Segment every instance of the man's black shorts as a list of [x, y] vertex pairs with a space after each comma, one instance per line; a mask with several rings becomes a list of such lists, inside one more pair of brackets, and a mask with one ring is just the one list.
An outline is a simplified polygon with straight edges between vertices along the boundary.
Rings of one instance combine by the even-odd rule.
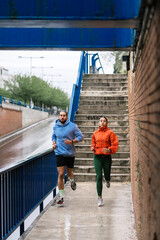
[[74, 163], [75, 157], [71, 157], [73, 156], [69, 157], [67, 155], [67, 157], [59, 155], [56, 155], [56, 163], [57, 167], [66, 166], [69, 168], [73, 168], [74, 167]]

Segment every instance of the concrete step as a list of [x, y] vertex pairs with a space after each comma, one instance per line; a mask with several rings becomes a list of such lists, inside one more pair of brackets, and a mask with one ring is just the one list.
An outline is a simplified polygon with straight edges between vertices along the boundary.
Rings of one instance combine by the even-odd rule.
[[81, 130], [84, 136], [84, 140], [82, 142], [75, 145], [76, 151], [75, 165], [74, 172], [76, 181], [95, 181], [96, 177], [93, 165], [93, 152], [90, 151], [91, 139], [94, 131], [98, 129], [98, 125], [99, 119], [101, 115], [107, 116], [108, 120], [108, 127], [118, 135], [119, 141], [119, 148], [116, 154], [112, 154], [112, 158], [111, 181], [119, 181], [121, 182], [130, 180], [130, 152], [129, 139], [128, 108], [128, 81], [126, 75], [116, 74], [107, 75], [93, 74], [89, 74], [83, 76], [82, 88], [79, 105], [79, 108], [76, 115], [75, 122]]
[[[74, 177], [77, 182], [81, 182], [94, 181], [96, 182], [96, 174], [94, 173], [86, 173], [88, 174], [82, 173], [74, 173]], [[111, 182], [121, 182], [130, 181], [130, 174], [128, 173], [118, 174], [114, 173], [116, 174], [111, 174]]]
[[81, 104], [81, 103], [80, 101], [79, 110], [93, 110], [98, 111], [96, 110], [100, 111], [105, 110], [109, 111], [108, 110], [113, 112], [114, 109], [114, 112], [120, 112], [124, 110], [126, 111], [127, 110], [128, 112], [128, 106], [124, 104], [120, 105], [116, 104], [118, 105], [115, 105], [111, 103], [110, 105], [109, 101], [107, 105], [85, 105]]
[[[77, 144], [80, 145], [91, 145], [91, 138], [84, 138], [84, 140], [83, 141], [76, 144], [74, 145], [77, 146]], [[122, 145], [129, 145], [130, 141], [128, 139], [122, 138], [117, 139], [119, 140], [119, 144]]]
[[[114, 155], [112, 155], [112, 166], [130, 166], [130, 158], [114, 158]], [[86, 165], [89, 166], [93, 166], [93, 157], [91, 158], [75, 158], [75, 165], [86, 166]]]
[[106, 80], [116, 82], [117, 80], [120, 81], [128, 81], [128, 76], [125, 74], [84, 74], [83, 76], [83, 80], [87, 81], [87, 80], [91, 79], [92, 80], [96, 79], [101, 80], [105, 79]]
[[83, 100], [87, 101], [88, 99], [88, 101], [97, 100], [105, 101], [112, 100], [120, 101], [123, 100], [128, 100], [128, 95], [119, 96], [111, 95], [106, 96], [104, 95], [105, 96], [99, 95], [93, 96], [89, 95], [91, 96], [83, 95], [81, 95], [80, 97], [80, 101]]
[[[102, 115], [102, 113], [94, 114], [78, 114], [80, 113], [76, 114], [75, 119], [76, 121], [85, 120], [94, 120], [99, 121], [99, 120]], [[118, 114], [107, 114], [107, 116], [106, 116], [108, 120], [109, 123], [114, 122], [128, 121], [128, 114], [122, 114], [124, 115]]]
[[[82, 151], [76, 151], [75, 157], [78, 158], [93, 158], [93, 153], [90, 151], [84, 151], [86, 152]], [[129, 158], [130, 157], [130, 153], [128, 152], [121, 152], [119, 151], [114, 154], [111, 155], [115, 157], [113, 158], [124, 158], [122, 159], [126, 158]]]
[[[76, 143], [75, 147], [76, 151], [84, 151], [85, 152], [90, 150], [90, 145], [92, 144], [88, 145], [77, 145]], [[123, 152], [129, 152], [130, 150], [130, 146], [128, 145], [119, 145], [118, 151]]]
[[98, 86], [86, 86], [82, 85], [82, 91], [112, 91], [110, 92], [114, 91], [112, 92], [117, 91], [123, 91], [127, 92], [128, 91], [128, 87], [124, 86], [115, 86], [111, 87], [105, 86], [102, 84]]
[[[89, 121], [83, 120], [77, 120], [79, 119], [75, 120], [75, 122], [77, 125], [82, 127], [83, 126], [97, 126], [97, 129], [99, 124], [99, 119], [97, 120], [87, 120]], [[127, 126], [127, 127], [129, 126], [129, 122], [127, 121], [108, 121], [109, 123], [108, 122], [108, 127], [111, 128], [113, 126], [121, 127], [122, 126]]]
[[81, 91], [81, 96], [116, 96], [118, 97], [127, 95], [127, 91], [101, 91], [103, 90], [97, 91], [98, 90], [94, 91]]
[[94, 115], [95, 114], [99, 114], [100, 112], [104, 115], [113, 114], [115, 115], [116, 113], [121, 114], [127, 114], [128, 112], [128, 108], [126, 109], [119, 109], [119, 110], [112, 108], [103, 107], [103, 111], [102, 112], [100, 107], [97, 107], [97, 109], [83, 109], [82, 107], [82, 110], [80, 106], [77, 112], [79, 114], [90, 114]]
[[[128, 139], [129, 141], [129, 133], [127, 132], [121, 132], [123, 131], [119, 132], [121, 131], [117, 131], [115, 132], [118, 138], [118, 139], [122, 137]], [[93, 134], [93, 131], [87, 131], [89, 132], [83, 131], [82, 132], [84, 137], [87, 138], [91, 138]]]
[[128, 108], [128, 100], [99, 100], [93, 99], [95, 100], [80, 100], [79, 106], [80, 105], [99, 105], [103, 106], [102, 105], [108, 106], [112, 105], [110, 106], [117, 106], [115, 107], [119, 106], [117, 107], [122, 106], [127, 106]]
[[128, 87], [128, 82], [126, 81], [118, 81], [117, 79], [117, 82], [109, 81], [107, 81], [104, 79], [99, 80], [95, 79], [86, 79], [88, 80], [83, 80], [82, 85], [83, 87], [90, 86], [97, 86], [101, 85], [111, 87], [116, 87], [114, 86], [119, 87], [124, 87], [122, 86], [127, 87]]
[[[128, 128], [130, 127], [124, 126], [112, 126], [108, 127], [114, 132], [116, 133], [117, 132], [127, 132], [128, 134], [129, 129]], [[97, 127], [99, 126], [92, 126], [94, 125], [90, 126], [84, 126], [78, 125], [78, 126], [82, 132], [92, 132], [92, 133], [99, 128]]]
[[[74, 168], [74, 173], [95, 173], [95, 171], [94, 166], [83, 166], [75, 165]], [[111, 173], [120, 173], [118, 174], [123, 173], [130, 173], [130, 167], [128, 166], [112, 166], [111, 169]]]

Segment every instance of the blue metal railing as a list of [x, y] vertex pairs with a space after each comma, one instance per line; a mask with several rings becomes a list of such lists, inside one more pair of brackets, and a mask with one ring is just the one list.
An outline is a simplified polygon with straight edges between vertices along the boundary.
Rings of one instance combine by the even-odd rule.
[[2, 106], [2, 96], [0, 94], [0, 106]]
[[[70, 103], [69, 111], [68, 116], [70, 120], [70, 121], [74, 122], [75, 118], [75, 115], [78, 109], [80, 95], [82, 82], [84, 72], [86, 74], [91, 73], [91, 66], [92, 68], [93, 66], [93, 71], [92, 73], [96, 73], [95, 68], [98, 72], [102, 67], [103, 74], [104, 73], [103, 69], [98, 53], [94, 54], [88, 54], [88, 53], [83, 51], [81, 54], [79, 66], [77, 80], [76, 84], [73, 84], [72, 93]], [[98, 59], [99, 61], [99, 68], [96, 68], [96, 62]]]
[[[27, 107], [31, 108], [31, 105], [26, 105], [28, 104], [17, 100], [16, 100], [4, 97], [2, 97], [2, 102], [7, 103], [15, 104], [21, 106], [23, 106], [27, 108]], [[41, 111], [48, 112], [48, 109], [44, 108], [36, 107], [38, 106], [33, 106], [33, 108], [32, 109]]]
[[[55, 189], [57, 184], [57, 173], [56, 166], [55, 155], [53, 150], [49, 150], [44, 153], [31, 158], [25, 161], [23, 161], [7, 169], [2, 169], [0, 172], [0, 179], [1, 177], [0, 186], [0, 191], [1, 195], [0, 202], [0, 239], [6, 239], [16, 228], [20, 226], [21, 234], [23, 233], [24, 229], [24, 221], [29, 214], [39, 205], [40, 205], [45, 197], [53, 191], [53, 198], [56, 193]], [[41, 206], [41, 210], [43, 210], [43, 206]]]
[[78, 109], [80, 94], [82, 81], [83, 77], [83, 73], [85, 73], [85, 71], [87, 68], [87, 66], [85, 64], [85, 60], [86, 56], [84, 50], [81, 54], [79, 67], [78, 72], [77, 80], [76, 84], [73, 84], [72, 94], [71, 97], [69, 111], [68, 116], [71, 121], [74, 122], [75, 116], [75, 114]]
[[[99, 56], [99, 54], [97, 53], [92, 55], [92, 59], [93, 73], [96, 73], [96, 69], [97, 69], [98, 73], [101, 68], [103, 73], [104, 73], [104, 72]], [[97, 59], [99, 62], [99, 66], [100, 67], [96, 68], [96, 63]]]

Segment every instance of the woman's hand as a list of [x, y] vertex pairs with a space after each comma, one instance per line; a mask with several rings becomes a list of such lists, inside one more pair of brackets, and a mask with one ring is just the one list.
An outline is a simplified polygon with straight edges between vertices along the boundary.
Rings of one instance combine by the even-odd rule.
[[93, 147], [89, 148], [92, 150], [90, 151], [95, 151], [95, 148]]
[[105, 153], [110, 153], [110, 150], [108, 148], [104, 148], [101, 150]]

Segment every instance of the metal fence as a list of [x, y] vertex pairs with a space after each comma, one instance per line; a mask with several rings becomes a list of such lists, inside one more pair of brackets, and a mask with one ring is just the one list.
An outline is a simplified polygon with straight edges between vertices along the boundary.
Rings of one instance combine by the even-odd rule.
[[[21, 235], [24, 230], [24, 221], [27, 217], [36, 207], [42, 203], [44, 198], [53, 191], [53, 197], [56, 195], [57, 175], [55, 155], [54, 151], [50, 150], [48, 152], [41, 154], [22, 162], [15, 165], [7, 169], [2, 169], [0, 172], [1, 181], [0, 182], [0, 191], [1, 195], [0, 200], [0, 227], [1, 225], [0, 234], [0, 239], [5, 239], [20, 225]], [[43, 206], [41, 206], [41, 210], [43, 210]]]
[[0, 96], [0, 104], [4, 102], [5, 103], [9, 103], [21, 106], [28, 108], [30, 108], [36, 110], [47, 112], [48, 112], [48, 109], [47, 108], [43, 108], [36, 106], [33, 105], [33, 107], [30, 105], [26, 105], [28, 104], [17, 100], [12, 99]]

